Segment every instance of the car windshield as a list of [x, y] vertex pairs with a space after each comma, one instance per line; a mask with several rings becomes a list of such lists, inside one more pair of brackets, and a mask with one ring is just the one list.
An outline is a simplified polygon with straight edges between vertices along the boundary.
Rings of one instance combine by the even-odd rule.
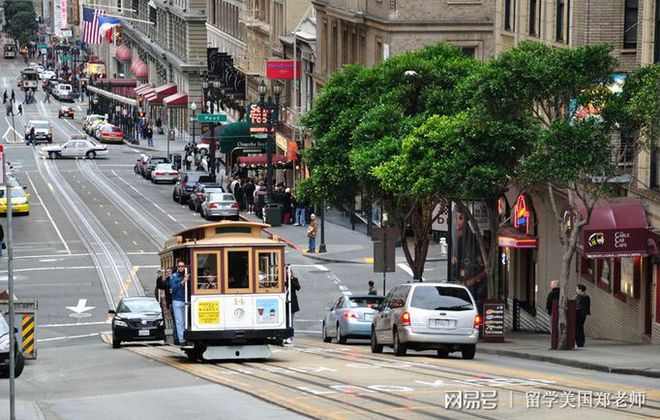
[[51, 128], [50, 127], [50, 123], [46, 122], [37, 122], [33, 124], [36, 128], [45, 129]]
[[173, 168], [171, 164], [166, 163], [162, 163], [157, 165], [156, 166], [155, 170], [173, 170]]
[[154, 299], [131, 299], [129, 300], [123, 300], [118, 307], [117, 312], [122, 313], [132, 312], [135, 313], [160, 313], [161, 311], [160, 304]]
[[207, 194], [217, 193], [216, 194], [224, 192], [222, 188], [220, 187], [205, 187], [203, 191]]
[[0, 316], [0, 336], [3, 336], [9, 332], [9, 328], [4, 316]]
[[470, 296], [467, 290], [461, 287], [427, 286], [417, 286], [414, 290], [411, 302], [411, 307], [429, 310], [470, 310], [474, 309]]
[[212, 202], [235, 202], [234, 198], [232, 194], [220, 193], [213, 193], [209, 194], [209, 201]]
[[190, 185], [190, 183], [194, 183], [196, 184], [199, 180], [201, 176], [206, 175], [206, 173], [202, 172], [188, 172], [187, 175], [187, 181]]
[[372, 296], [366, 297], [350, 297], [348, 300], [348, 306], [352, 308], [371, 308], [378, 305], [383, 301], [384, 297]]
[[168, 159], [163, 157], [153, 157], [149, 160], [152, 164], [156, 164], [167, 163], [168, 161]]
[[[25, 197], [25, 192], [23, 188], [19, 187], [16, 187], [12, 189], [12, 199], [17, 198], [21, 198]], [[1, 190], [0, 188], [0, 198], [5, 198], [6, 196], [6, 188], [2, 188]]]

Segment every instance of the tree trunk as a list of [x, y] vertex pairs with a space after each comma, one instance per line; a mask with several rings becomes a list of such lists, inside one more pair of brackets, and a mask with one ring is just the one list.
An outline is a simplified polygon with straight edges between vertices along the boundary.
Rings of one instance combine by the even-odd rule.
[[[406, 215], [400, 227], [400, 235], [402, 239], [402, 245], [407, 262], [412, 271], [413, 281], [423, 281], [423, 275], [429, 247], [431, 239], [430, 231], [433, 218], [432, 212], [437, 203], [433, 202], [429, 203], [425, 202], [415, 201], [412, 205], [410, 210]], [[414, 233], [414, 241], [409, 241], [405, 236], [405, 232], [408, 225]]]

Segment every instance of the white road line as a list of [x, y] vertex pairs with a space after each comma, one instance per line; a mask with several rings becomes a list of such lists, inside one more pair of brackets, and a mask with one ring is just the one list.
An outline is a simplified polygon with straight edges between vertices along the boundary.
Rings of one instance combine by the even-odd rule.
[[163, 209], [157, 204], [153, 201], [147, 197], [134, 187], [131, 185], [120, 176], [113, 170], [112, 173], [116, 176], [118, 180], [124, 183], [136, 192], [141, 195], [144, 199], [148, 201], [164, 214], [172, 220], [178, 223], [183, 227], [185, 227], [185, 225], [178, 221], [167, 212]]
[[70, 339], [85, 338], [97, 336], [99, 336], [104, 333], [90, 333], [92, 334], [88, 334], [69, 336], [65, 336], [55, 337], [43, 339], [37, 339], [37, 343], [66, 340]]
[[413, 276], [413, 273], [410, 267], [405, 263], [398, 263], [397, 266], [403, 270], [405, 272], [411, 276]]
[[[24, 259], [39, 258], [60, 257], [75, 257], [88, 256], [88, 254], [70, 254], [66, 255], [58, 254], [48, 254], [44, 255], [30, 255], [14, 257], [12, 258], [17, 259]], [[65, 251], [60, 251], [63, 252], [67, 252]]]
[[[40, 271], [63, 270], [86, 269], [94, 269], [94, 266], [67, 266], [65, 267], [38, 267], [18, 269], [13, 269], [13, 272], [25, 272]], [[0, 270], [0, 273], [6, 273], [8, 270]]]
[[27, 178], [31, 185], [33, 190], [42, 206], [47, 216], [54, 228], [60, 240], [64, 246], [68, 254], [71, 254], [70, 248], [64, 239], [60, 231], [42, 199], [31, 178], [28, 173]]
[[142, 251], [134, 252], [126, 252], [126, 255], [156, 255], [159, 253], [157, 252], [147, 252], [140, 250]]
[[297, 267], [312, 267], [318, 270], [319, 271], [325, 272], [330, 271], [328, 268], [322, 265], [314, 264], [309, 265], [301, 264], [291, 264], [291, 266], [292, 268]]
[[[111, 322], [109, 321], [95, 321], [91, 322], [70, 323], [52, 324], [37, 325], [37, 328], [46, 328], [63, 327], [76, 326], [95, 325], [99, 325], [108, 324]], [[300, 320], [295, 320], [298, 321]]]

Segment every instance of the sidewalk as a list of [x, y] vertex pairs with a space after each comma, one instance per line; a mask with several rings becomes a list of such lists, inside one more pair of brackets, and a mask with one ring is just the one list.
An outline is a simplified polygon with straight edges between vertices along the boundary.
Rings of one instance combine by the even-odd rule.
[[[272, 236], [278, 238], [290, 246], [308, 257], [322, 262], [333, 263], [350, 263], [373, 264], [373, 243], [371, 238], [362, 233], [325, 221], [325, 241], [327, 252], [323, 253], [311, 253], [307, 252], [308, 247], [307, 228], [302, 226], [284, 225], [267, 229], [266, 232]], [[438, 244], [431, 244], [428, 255], [427, 261], [440, 261], [440, 248]], [[407, 263], [402, 248], [397, 247], [396, 252], [396, 263]], [[243, 218], [250, 221], [261, 221], [255, 215], [242, 213]], [[317, 250], [321, 240], [320, 224], [316, 240]]]
[[479, 343], [477, 353], [483, 353], [545, 362], [574, 367], [605, 372], [660, 378], [660, 346], [649, 344], [636, 344], [591, 338], [587, 337], [585, 347], [567, 351], [550, 350], [550, 335], [518, 332], [507, 332], [505, 336], [505, 343]]

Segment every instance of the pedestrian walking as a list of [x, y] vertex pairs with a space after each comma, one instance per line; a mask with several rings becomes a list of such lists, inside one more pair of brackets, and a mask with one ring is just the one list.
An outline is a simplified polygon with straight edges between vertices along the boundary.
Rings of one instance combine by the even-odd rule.
[[248, 214], [254, 214], [254, 209], [255, 205], [254, 194], [256, 187], [252, 179], [248, 177], [243, 189], [243, 193], [245, 201], [245, 207]]
[[242, 211], [245, 209], [244, 202], [244, 191], [241, 182], [240, 178], [237, 183], [234, 184], [233, 190], [233, 194], [236, 201], [239, 205], [239, 210]]
[[559, 283], [556, 279], [550, 282], [550, 286], [551, 290], [547, 296], [546, 305], [546, 309], [549, 315], [552, 317], [552, 311], [553, 301], [558, 301], [560, 292]]
[[10, 103], [9, 102], [6, 106], [6, 116], [14, 116], [13, 107], [14, 106]]
[[317, 222], [315, 214], [310, 214], [310, 223], [307, 230], [308, 242], [309, 240], [308, 253], [312, 253], [316, 252], [316, 241], [318, 222]]
[[22, 115], [23, 111], [22, 105], [20, 104], [19, 103], [17, 107], [18, 111], [18, 115]]
[[293, 211], [293, 197], [291, 192], [291, 188], [285, 188], [282, 198], [283, 212], [283, 222], [288, 225], [293, 223], [293, 216], [292, 218]]
[[151, 125], [152, 124], [147, 124], [145, 131], [145, 136], [147, 141], [148, 147], [154, 147], [153, 140], [153, 129]]
[[50, 93], [47, 89], [45, 92], [45, 96], [44, 103], [48, 102], [48, 103], [52, 102], [50, 100]]
[[[297, 293], [301, 288], [298, 278], [294, 275], [290, 265], [287, 266], [288, 276], [289, 281], [288, 287], [290, 291], [290, 298], [291, 316], [289, 324], [291, 328], [291, 336], [284, 338], [284, 343], [289, 345], [293, 344], [293, 320], [295, 313], [300, 311], [299, 302], [297, 297]], [[288, 317], [288, 310], [287, 315]]]
[[4, 90], [3, 99], [3, 104], [6, 104], [8, 97], [7, 90]]
[[185, 162], [186, 170], [189, 171], [190, 171], [193, 160], [193, 157], [191, 153], [189, 151], [187, 155], [186, 154]]
[[169, 284], [169, 278], [171, 274], [171, 269], [167, 269], [166, 271], [158, 270], [157, 273], [155, 289], [155, 297], [160, 303], [164, 313], [167, 311], [171, 311], [172, 299]]
[[587, 316], [590, 315], [590, 297], [586, 293], [586, 286], [582, 284], [579, 284], [576, 289], [576, 343], [577, 347], [584, 347], [585, 341], [585, 337], [584, 326]]
[[373, 280], [369, 280], [368, 283], [368, 295], [378, 295], [377, 290], [375, 286], [375, 284]]
[[263, 209], [265, 204], [267, 192], [264, 180], [260, 181], [259, 182], [258, 186], [255, 190], [253, 195], [255, 203], [255, 214], [258, 218], [263, 219]]
[[28, 144], [30, 144], [30, 142], [33, 146], [36, 142], [36, 130], [34, 126], [33, 125], [30, 129], [30, 131], [28, 137]]
[[14, 89], [12, 89], [11, 94], [11, 101], [14, 102], [15, 100], [15, 94]]
[[170, 276], [169, 284], [171, 292], [172, 304], [172, 309], [176, 331], [176, 344], [185, 345], [184, 336], [185, 298], [185, 289], [188, 278], [187, 270], [184, 262], [180, 261], [177, 264], [177, 271]]

